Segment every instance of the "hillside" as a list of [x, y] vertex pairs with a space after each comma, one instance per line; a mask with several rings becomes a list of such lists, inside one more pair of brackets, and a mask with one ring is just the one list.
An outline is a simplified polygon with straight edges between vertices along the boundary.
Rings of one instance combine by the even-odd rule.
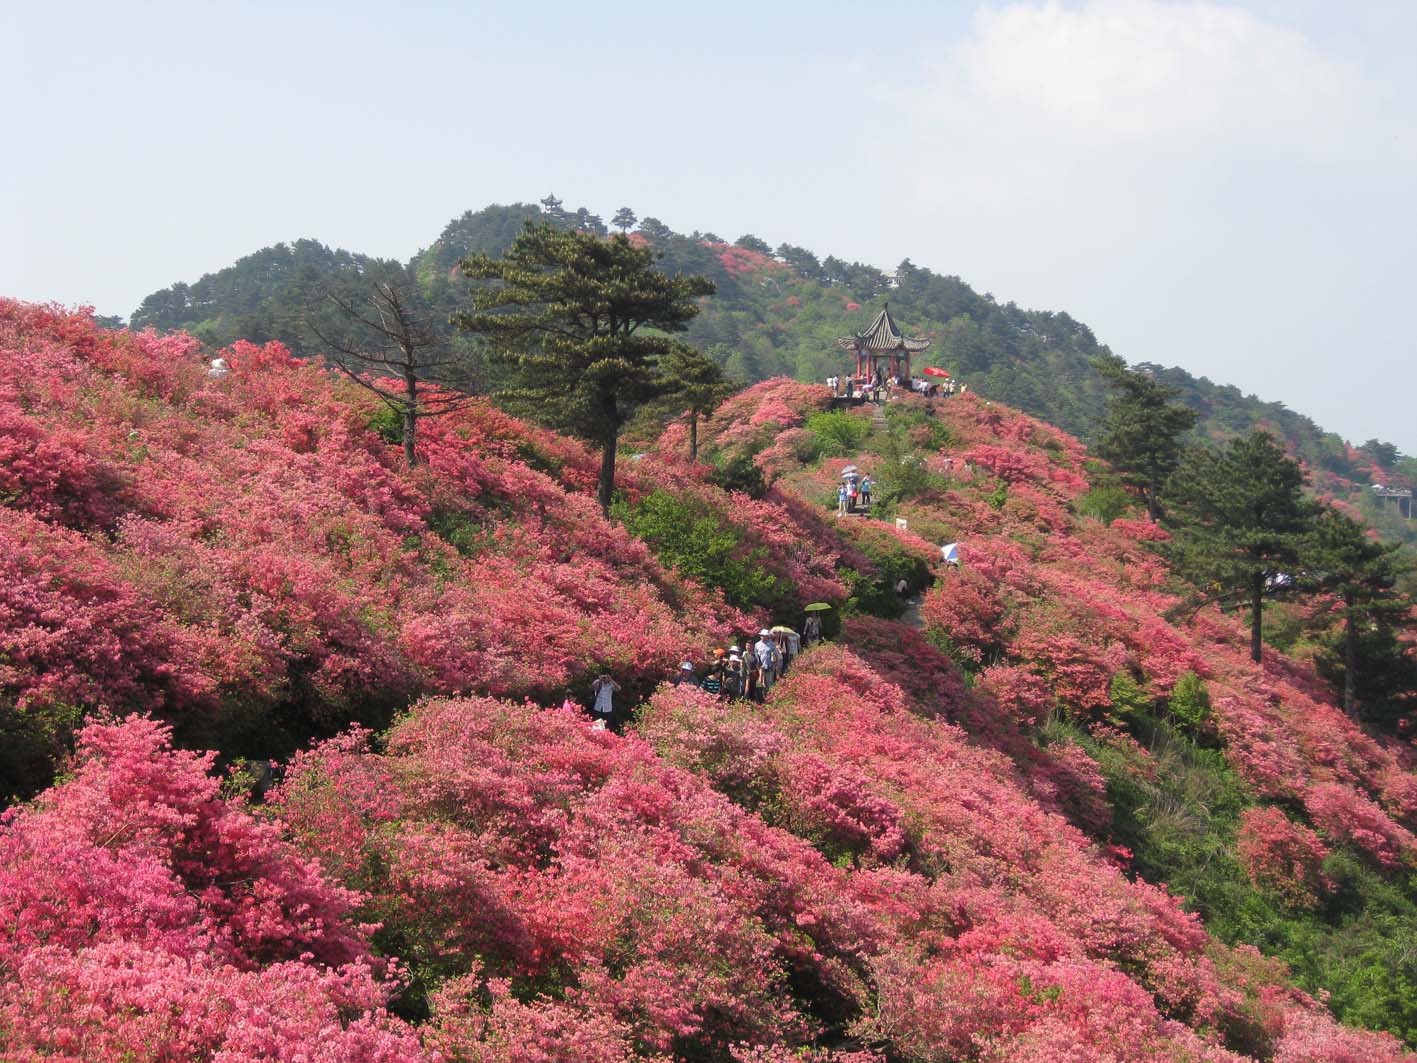
[[[1254, 666], [1235, 620], [1210, 609], [1178, 622], [1151, 524], [1088, 516], [1094, 468], [1076, 439], [1000, 404], [972, 396], [827, 414], [824, 389], [776, 378], [734, 397], [705, 429], [706, 465], [684, 464], [684, 426], [671, 424], [626, 471], [613, 523], [591, 501], [595, 461], [578, 445], [479, 405], [430, 424], [411, 474], [372, 399], [274, 344], [234, 344], [227, 378], [209, 377], [190, 336], [104, 331], [85, 315], [4, 301], [0, 306], [0, 705], [7, 793], [20, 798], [61, 779], [0, 823], [0, 1034], [13, 1058], [421, 1060], [992, 1060], [1394, 1060], [1408, 1057], [1391, 1037], [1336, 1025], [1331, 1015], [1415, 1042], [1417, 787], [1412, 746], [1366, 735], [1338, 711], [1310, 668], [1274, 653]], [[832, 602], [833, 640], [802, 655], [765, 704], [725, 703], [660, 680], [772, 619], [796, 623], [808, 600]], [[844, 461], [868, 467], [883, 489], [872, 517], [834, 518], [832, 492]], [[582, 710], [591, 676], [607, 668], [621, 684], [617, 731], [595, 730]], [[252, 756], [286, 766], [263, 805], [247, 802]], [[941, 567], [935, 542], [962, 541], [962, 566]], [[892, 590], [901, 578], [919, 599], [917, 622]]]
[[[1090, 443], [1106, 408], [1106, 390], [1090, 360], [1106, 350], [1087, 327], [1063, 313], [1025, 310], [974, 291], [965, 281], [904, 262], [888, 271], [783, 244], [774, 251], [762, 240], [747, 235], [730, 244], [713, 233], [677, 234], [652, 217], [641, 220], [634, 233], [663, 253], [662, 269], [709, 276], [719, 289], [693, 324], [688, 337], [746, 383], [782, 375], [809, 381], [823, 380], [843, 365], [834, 340], [865, 327], [885, 299], [903, 326], [934, 341], [925, 361], [947, 368], [979, 393], [1019, 408]], [[371, 276], [387, 277], [406, 267], [329, 249], [311, 240], [262, 250], [191, 284], [178, 284], [147, 297], [131, 317], [134, 328], [186, 329], [216, 348], [239, 339], [282, 341], [296, 354], [314, 354], [323, 349], [300, 319], [313, 313], [322, 336], [338, 336], [341, 326], [321, 294], [328, 288], [355, 293]], [[1394, 521], [1366, 495], [1371, 482], [1409, 488], [1417, 484], [1417, 461], [1371, 439], [1360, 451], [1297, 412], [1176, 368], [1152, 367], [1201, 417], [1196, 437], [1222, 438], [1263, 425], [1287, 442], [1289, 451], [1324, 480], [1323, 489], [1360, 507], [1392, 537], [1415, 539], [1412, 521]], [[441, 321], [468, 304], [467, 284], [455, 271], [459, 260], [472, 253], [502, 254], [527, 218], [551, 218], [562, 224], [604, 231], [602, 221], [585, 210], [548, 215], [537, 205], [519, 204], [472, 211], [449, 223], [436, 240], [406, 264], [427, 301], [431, 319]]]

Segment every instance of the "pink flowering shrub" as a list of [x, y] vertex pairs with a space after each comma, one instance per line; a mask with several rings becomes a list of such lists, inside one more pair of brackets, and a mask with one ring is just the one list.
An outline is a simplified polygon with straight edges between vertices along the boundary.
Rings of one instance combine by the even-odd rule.
[[[298, 759], [276, 803], [302, 842], [369, 892], [371, 906], [431, 973], [462, 980], [457, 1001], [445, 990], [434, 1002], [436, 1039], [494, 1041], [516, 1014], [544, 1036], [545, 1058], [568, 1058], [582, 1030], [595, 1042], [594, 1053], [688, 1050], [739, 1043], [794, 1044], [810, 1037], [815, 1025], [800, 1000], [785, 992], [788, 981], [812, 986], [813, 999], [850, 1002], [860, 990], [860, 950], [871, 948], [869, 930], [834, 870], [808, 846], [745, 815], [694, 777], [657, 759], [646, 744], [592, 729], [579, 714], [480, 700], [424, 702], [388, 736], [386, 756], [364, 752], [356, 738], [325, 744]], [[655, 701], [663, 711], [704, 712], [711, 706], [691, 692], [664, 692]], [[522, 1005], [505, 997], [508, 984]]]
[[[529, 427], [483, 403], [421, 425], [419, 468], [404, 471], [399, 454], [369, 428], [375, 409], [364, 394], [274, 344], [237, 343], [224, 353], [231, 372], [210, 378], [191, 338], [104, 331], [84, 314], [0, 300], [0, 516], [0, 705], [36, 706], [56, 719], [95, 707], [161, 710], [184, 736], [211, 742], [240, 729], [268, 755], [349, 715], [380, 714], [423, 691], [555, 696], [597, 669], [612, 667], [623, 681], [648, 687], [685, 655], [698, 656], [742, 621], [713, 592], [671, 573], [620, 527], [603, 520], [589, 496], [598, 466], [584, 446]], [[811, 591], [844, 599], [828, 554], [821, 562], [797, 541], [782, 570]], [[772, 506], [748, 514], [778, 541], [790, 540]], [[283, 734], [258, 721], [282, 719]]]
[[1241, 815], [1237, 841], [1237, 855], [1254, 885], [1278, 895], [1288, 904], [1300, 908], [1313, 908], [1334, 885], [1323, 872], [1322, 865], [1329, 852], [1315, 833], [1292, 821], [1277, 807], [1249, 807]]
[[326, 881], [318, 865], [283, 841], [277, 829], [218, 796], [218, 781], [209, 774], [213, 757], [173, 751], [166, 728], [134, 716], [123, 723], [93, 723], [80, 732], [73, 776], [28, 808], [12, 809], [0, 824], [0, 1018], [10, 1058], [298, 1059], [419, 1060], [425, 1058], [412, 1031], [384, 1013], [391, 987], [369, 953], [368, 929], [351, 919], [360, 897]]
[[1417, 854], [1417, 841], [1411, 833], [1391, 820], [1375, 803], [1351, 788], [1337, 783], [1329, 783], [1312, 787], [1305, 796], [1305, 807], [1316, 827], [1331, 840], [1348, 842], [1365, 852], [1385, 868], [1397, 868]]

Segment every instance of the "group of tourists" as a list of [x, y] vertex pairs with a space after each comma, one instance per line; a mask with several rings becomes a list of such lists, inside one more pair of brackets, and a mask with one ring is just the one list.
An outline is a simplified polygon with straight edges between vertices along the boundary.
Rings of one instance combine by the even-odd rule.
[[782, 679], [794, 659], [807, 647], [822, 639], [821, 619], [817, 612], [808, 612], [801, 633], [784, 626], [760, 629], [755, 637], [751, 635], [732, 645], [715, 649], [702, 667], [696, 668], [692, 661], [683, 661], [673, 682], [675, 686], [691, 685], [723, 700], [746, 700], [761, 703], [774, 685]]
[[849, 466], [843, 472], [841, 482], [838, 489], [838, 515], [845, 515], [869, 509], [875, 484], [868, 475], [859, 471], [856, 466]]
[[833, 397], [851, 400], [859, 396], [864, 401], [879, 405], [889, 389], [895, 385], [894, 378], [889, 382], [882, 376], [872, 379], [861, 379], [834, 375], [827, 378], [827, 385]]
[[[685, 659], [672, 681], [674, 686], [691, 685], [723, 700], [747, 700], [761, 703], [771, 689], [786, 673], [793, 659], [807, 647], [823, 639], [822, 624], [819, 612], [807, 612], [801, 633], [784, 626], [764, 628], [732, 645], [714, 650], [702, 668]], [[602, 673], [592, 684], [591, 713], [597, 728], [608, 727], [614, 712], [614, 694], [622, 689], [609, 673]], [[567, 701], [567, 707], [573, 707], [575, 703]]]
[[827, 378], [827, 385], [833, 397], [852, 400], [859, 396], [864, 401], [880, 405], [884, 399], [889, 399], [897, 389], [906, 389], [926, 397], [949, 396], [968, 392], [968, 385], [959, 383], [952, 378], [936, 379], [925, 377], [888, 377], [880, 370], [874, 378], [861, 379], [849, 376], [832, 375]]
[[940, 380], [934, 380], [923, 378], [913, 378], [910, 385], [912, 390], [926, 397], [947, 396], [966, 393], [968, 389], [968, 384], [958, 383], [952, 378]]

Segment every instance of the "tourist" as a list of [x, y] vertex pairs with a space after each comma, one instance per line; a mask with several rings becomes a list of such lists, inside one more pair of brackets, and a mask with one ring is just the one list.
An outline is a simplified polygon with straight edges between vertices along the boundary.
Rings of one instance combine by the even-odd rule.
[[814, 611], [807, 614], [803, 627], [803, 641], [805, 646], [811, 646], [822, 638], [821, 621], [818, 612]]
[[684, 660], [681, 664], [678, 672], [672, 681], [673, 685], [678, 686], [687, 683], [692, 685], [695, 681], [694, 671], [692, 663]]
[[219, 379], [225, 376], [229, 371], [229, 366], [225, 359], [221, 357], [213, 358], [207, 373], [210, 377]]
[[844, 480], [840, 485], [838, 491], [838, 511], [839, 515], [845, 515], [848, 510], [849, 492], [847, 484]]
[[742, 697], [744, 692], [744, 674], [741, 656], [736, 651], [729, 655], [723, 673], [721, 696], [727, 700], [736, 700]]
[[592, 686], [593, 696], [593, 711], [597, 718], [597, 723], [602, 726], [608, 725], [613, 712], [613, 693], [622, 689], [607, 673], [602, 673], [594, 682]]
[[863, 475], [860, 485], [860, 498], [863, 506], [869, 507], [871, 503], [871, 493], [873, 485], [868, 475]]
[[759, 633], [759, 638], [753, 649], [758, 661], [760, 676], [760, 686], [764, 695], [770, 690], [777, 673], [778, 661], [778, 656], [776, 648], [771, 638], [771, 632], [767, 629], [762, 629]]
[[721, 697], [723, 673], [723, 665], [721, 661], [716, 661], [711, 667], [700, 685], [703, 691], [715, 697]]

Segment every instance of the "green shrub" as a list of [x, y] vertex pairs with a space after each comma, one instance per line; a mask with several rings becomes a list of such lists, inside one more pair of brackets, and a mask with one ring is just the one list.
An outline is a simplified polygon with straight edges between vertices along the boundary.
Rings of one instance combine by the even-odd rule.
[[704, 503], [657, 489], [632, 506], [621, 498], [611, 509], [630, 533], [645, 542], [663, 563], [722, 592], [729, 603], [740, 608], [773, 605], [784, 595], [778, 578], [762, 566], [763, 549], [745, 549], [741, 531]]
[[761, 499], [766, 492], [767, 486], [761, 471], [749, 455], [740, 454], [721, 465], [716, 467], [709, 478], [712, 483], [727, 491], [743, 493], [754, 499]]
[[404, 426], [402, 416], [390, 407], [380, 402], [369, 418], [367, 424], [368, 428], [376, 433], [386, 442], [393, 445], [400, 445], [403, 441], [403, 432]]
[[1193, 672], [1187, 672], [1178, 679], [1168, 699], [1168, 709], [1175, 722], [1184, 730], [1194, 734], [1204, 730], [1208, 724], [1211, 708], [1208, 690], [1204, 681]]
[[871, 424], [869, 420], [844, 411], [830, 411], [811, 415], [806, 419], [805, 426], [815, 443], [817, 456], [846, 456], [858, 453], [870, 434]]
[[1120, 487], [1111, 484], [1095, 487], [1077, 499], [1074, 507], [1079, 515], [1093, 517], [1105, 524], [1109, 524], [1114, 520], [1123, 516], [1131, 510], [1133, 503], [1131, 497]]
[[1121, 715], [1132, 715], [1147, 710], [1150, 706], [1151, 700], [1132, 676], [1124, 672], [1119, 672], [1112, 677], [1109, 687], [1109, 695], [1114, 710]]

